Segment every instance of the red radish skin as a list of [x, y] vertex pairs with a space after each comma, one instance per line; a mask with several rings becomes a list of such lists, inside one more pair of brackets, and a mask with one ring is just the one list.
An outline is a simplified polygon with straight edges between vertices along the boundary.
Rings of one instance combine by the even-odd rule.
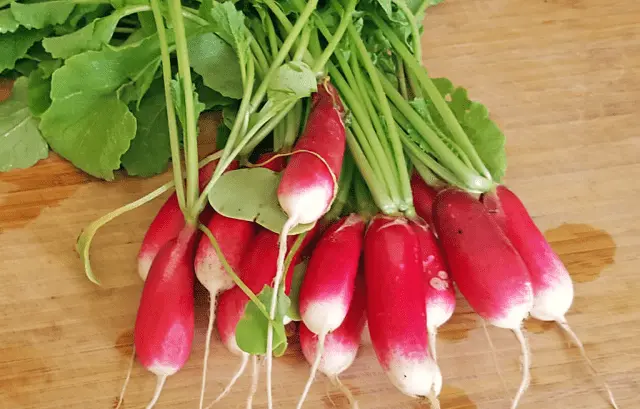
[[195, 277], [192, 263], [195, 247], [196, 228], [187, 224], [177, 237], [168, 241], [159, 251], [153, 262], [144, 286], [136, 319], [134, 335], [134, 343], [138, 359], [144, 367], [157, 376], [158, 381], [155, 393], [147, 408], [153, 407], [157, 401], [167, 377], [176, 373], [186, 363], [191, 351], [194, 332], [194, 281]]
[[[312, 96], [312, 105], [303, 134], [299, 138], [293, 150], [294, 153], [282, 174], [277, 191], [278, 201], [288, 217], [280, 235], [279, 250], [277, 261], [277, 269], [273, 284], [273, 289], [278, 289], [283, 275], [287, 236], [290, 230], [297, 225], [317, 222], [329, 209], [335, 197], [346, 145], [346, 133], [343, 118], [344, 110], [337, 91], [327, 80], [318, 85], [318, 89]], [[269, 324], [267, 330], [266, 379], [267, 387], [267, 403], [269, 409], [273, 409], [272, 384], [272, 368], [273, 326]], [[275, 317], [278, 291], [273, 291], [269, 313], [271, 320]]]
[[421, 251], [421, 256], [423, 275], [425, 286], [426, 318], [429, 337], [429, 344], [433, 357], [437, 362], [436, 345], [437, 329], [450, 319], [455, 309], [456, 302], [453, 281], [440, 246], [433, 232], [423, 220], [413, 220], [411, 224], [419, 240]]
[[420, 217], [430, 225], [432, 225], [432, 212], [433, 202], [438, 192], [438, 191], [426, 183], [417, 172], [413, 172], [411, 179], [411, 188], [413, 196], [413, 201], [416, 213]]
[[456, 285], [473, 309], [484, 319], [494, 326], [512, 330], [520, 342], [523, 361], [523, 378], [519, 389], [512, 403], [512, 408], [516, 407], [529, 383], [529, 353], [527, 343], [521, 328], [523, 321], [529, 314], [533, 306], [533, 292], [530, 276], [526, 266], [519, 254], [482, 203], [469, 194], [457, 189], [447, 189], [440, 192], [436, 198], [433, 209], [434, 224]]
[[310, 375], [297, 407], [301, 408], [311, 386], [323, 355], [324, 344], [326, 336], [339, 328], [347, 315], [353, 296], [355, 285], [355, 281], [362, 251], [365, 222], [363, 218], [355, 213], [343, 218], [329, 227], [318, 242], [310, 259], [301, 288], [299, 298], [301, 319], [305, 327], [318, 336], [316, 359], [313, 361]]
[[[482, 196], [482, 201], [485, 206], [496, 219], [503, 231], [520, 255], [527, 267], [530, 274], [534, 297], [534, 304], [530, 316], [543, 321], [556, 321], [578, 347], [582, 355], [594, 376], [599, 377], [597, 372], [591, 361], [587, 356], [582, 343], [570, 327], [565, 317], [573, 301], [574, 293], [573, 285], [569, 272], [536, 225], [524, 205], [514, 192], [502, 184], [492, 192]], [[611, 404], [614, 408], [618, 408], [608, 383], [603, 382]]]
[[368, 325], [374, 351], [381, 366], [393, 384], [404, 394], [415, 397], [433, 397], [440, 393], [442, 382], [440, 370], [429, 352], [426, 322], [426, 307], [421, 256], [418, 238], [406, 218], [377, 215], [372, 219], [365, 236], [364, 266], [367, 294], [367, 313]]
[[[166, 243], [177, 236], [185, 225], [184, 216], [180, 208], [175, 191], [167, 200], [160, 209], [151, 223], [143, 239], [138, 255], [138, 273], [142, 280], [146, 280], [147, 275], [154, 259], [160, 248]], [[202, 191], [210, 179], [217, 165], [217, 161], [214, 161], [200, 168], [199, 173], [200, 190]], [[213, 210], [208, 205], [200, 216], [200, 222], [206, 224], [213, 214]], [[228, 170], [236, 169], [238, 165], [237, 161], [233, 161]]]
[[352, 299], [345, 318], [339, 327], [326, 335], [322, 349], [322, 358], [318, 360], [318, 352], [321, 339], [302, 322], [299, 328], [299, 335], [301, 350], [308, 363], [312, 365], [317, 361], [317, 369], [331, 380], [347, 397], [353, 409], [358, 407], [357, 403], [350, 392], [341, 382], [339, 377], [345, 370], [349, 368], [356, 358], [360, 345], [360, 341], [366, 320], [366, 294], [364, 280], [362, 276], [356, 280]]
[[[216, 299], [219, 293], [234, 287], [234, 282], [226, 271], [208, 236], [202, 234], [194, 261], [196, 277], [202, 285], [206, 288], [210, 295], [210, 304], [209, 319], [205, 343], [205, 352], [200, 399], [200, 409], [203, 407], [210, 344], [215, 316]], [[207, 226], [216, 240], [224, 257], [235, 273], [239, 271], [240, 263], [248, 250], [255, 236], [257, 228], [254, 223], [226, 217], [221, 214], [214, 214]], [[243, 362], [242, 371], [247, 363], [246, 358]]]

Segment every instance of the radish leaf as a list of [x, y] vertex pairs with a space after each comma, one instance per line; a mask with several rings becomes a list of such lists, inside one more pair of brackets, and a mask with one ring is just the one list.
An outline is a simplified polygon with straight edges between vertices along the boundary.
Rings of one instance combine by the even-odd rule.
[[299, 99], [307, 97], [317, 90], [317, 81], [315, 75], [309, 66], [303, 62], [291, 61], [279, 67], [276, 74], [270, 83], [267, 93], [270, 100], [276, 103], [285, 101], [287, 104], [294, 99]]
[[290, 302], [291, 304], [286, 315], [293, 321], [300, 321], [301, 319], [299, 308], [299, 298], [301, 286], [306, 273], [307, 262], [303, 262], [294, 267], [290, 292], [289, 295]]
[[27, 103], [27, 78], [22, 77], [15, 81], [11, 97], [0, 104], [0, 135], [2, 142], [0, 146], [0, 172], [30, 167], [40, 160], [48, 157], [48, 146], [38, 130], [38, 121], [32, 116]]
[[[267, 343], [267, 329], [269, 321], [252, 301], [248, 302], [243, 316], [238, 323], [236, 327], [236, 341], [240, 349], [251, 354], [265, 354]], [[275, 356], [280, 356], [286, 351], [287, 345], [287, 340], [283, 320], [290, 306], [290, 301], [284, 292], [283, 288], [280, 288], [277, 300], [277, 304], [275, 318], [273, 324], [273, 351]], [[273, 288], [265, 285], [257, 298], [270, 310]]]
[[19, 59], [26, 57], [28, 51], [36, 42], [41, 40], [47, 33], [47, 30], [29, 30], [21, 27], [14, 32], [0, 35], [0, 73], [7, 69], [13, 69]]
[[214, 33], [206, 33], [191, 38], [188, 43], [190, 63], [195, 72], [201, 75], [206, 86], [218, 92], [224, 96], [236, 99], [242, 98], [243, 88], [242, 79], [240, 73], [240, 64], [237, 56], [232, 47]]
[[0, 11], [0, 34], [8, 33], [16, 31], [20, 25], [15, 19], [10, 9], [8, 8]]
[[[226, 172], [222, 175], [209, 194], [209, 201], [212, 207], [219, 213], [227, 217], [255, 222], [264, 227], [276, 233], [280, 233], [288, 217], [280, 207], [277, 196], [277, 189], [280, 179], [280, 174], [264, 168], [251, 168]], [[296, 235], [309, 230], [313, 228], [314, 224], [299, 224], [290, 231], [289, 235]]]
[[75, 7], [74, 3], [66, 1], [47, 1], [49, 2], [31, 3], [26, 4], [14, 2], [11, 3], [11, 11], [16, 21], [26, 28], [33, 29], [31, 28], [40, 29], [50, 25], [58, 25], [64, 23]]

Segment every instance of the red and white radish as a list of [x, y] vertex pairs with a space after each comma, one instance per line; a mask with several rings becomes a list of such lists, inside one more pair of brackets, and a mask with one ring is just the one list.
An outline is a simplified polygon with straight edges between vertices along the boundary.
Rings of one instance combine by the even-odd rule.
[[[337, 91], [327, 80], [318, 85], [318, 90], [312, 96], [312, 107], [303, 133], [295, 144], [293, 155], [283, 173], [277, 190], [278, 202], [289, 218], [283, 227], [280, 238], [276, 275], [273, 284], [274, 289], [269, 311], [270, 320], [274, 319], [276, 310], [278, 289], [283, 276], [287, 237], [291, 229], [297, 225], [316, 222], [328, 211], [335, 197], [346, 145], [346, 134], [343, 119], [344, 110]], [[269, 323], [267, 333], [266, 377], [268, 409], [273, 407], [271, 374], [272, 368], [273, 326]]]
[[[205, 352], [199, 408], [203, 407], [210, 344], [215, 316], [216, 299], [219, 293], [234, 287], [234, 282], [227, 272], [220, 258], [208, 237], [204, 234], [200, 240], [194, 261], [196, 277], [209, 293], [210, 297], [210, 304], [209, 319], [205, 343]], [[257, 226], [252, 222], [229, 218], [219, 214], [214, 214], [207, 226], [219, 245], [219, 249], [230, 267], [235, 272], [240, 272], [240, 265], [252, 242], [257, 232]], [[229, 386], [225, 388], [219, 399], [225, 395], [244, 370], [247, 363], [247, 357], [243, 356], [241, 368], [231, 380]], [[282, 170], [284, 163], [283, 159], [277, 158], [265, 164], [264, 166], [278, 172]], [[272, 158], [273, 154], [264, 154], [258, 159], [258, 165]]]
[[[531, 316], [542, 321], [555, 321], [567, 334], [577, 346], [594, 376], [599, 377], [591, 361], [587, 356], [581, 341], [570, 327], [566, 319], [566, 315], [573, 301], [574, 291], [572, 280], [565, 266], [535, 224], [521, 200], [509, 189], [502, 184], [496, 188], [494, 192], [483, 195], [482, 200], [522, 258], [529, 271], [533, 288], [534, 300]], [[614, 397], [607, 383], [603, 382], [612, 407], [617, 408]]]
[[355, 281], [353, 295], [346, 315], [340, 326], [326, 335], [323, 340], [302, 322], [299, 329], [299, 336], [302, 353], [309, 364], [316, 366], [318, 371], [325, 375], [343, 392], [350, 402], [352, 409], [356, 409], [358, 406], [350, 391], [340, 382], [339, 375], [349, 368], [355, 359], [359, 349], [360, 341], [366, 319], [366, 295], [364, 277], [359, 275]]
[[400, 217], [378, 215], [373, 218], [365, 234], [364, 262], [367, 296], [367, 320], [373, 347], [379, 362], [392, 383], [404, 394], [415, 397], [429, 397], [435, 400], [441, 389], [442, 381], [440, 370], [429, 352], [426, 322], [426, 308], [422, 262], [418, 238], [407, 219]]
[[418, 237], [422, 254], [421, 259], [425, 285], [426, 316], [429, 344], [433, 357], [437, 362], [436, 343], [436, 337], [438, 328], [450, 319], [454, 312], [456, 303], [454, 286], [446, 261], [439, 244], [432, 230], [423, 220], [411, 220], [411, 225]]
[[432, 210], [433, 202], [438, 192], [435, 188], [427, 184], [417, 172], [413, 172], [411, 179], [411, 189], [413, 197], [413, 201], [416, 213], [419, 216], [430, 225], [432, 224]]
[[318, 336], [316, 358], [312, 363], [309, 379], [297, 407], [301, 408], [312, 383], [323, 356], [323, 352], [326, 336], [339, 328], [347, 316], [353, 295], [364, 238], [365, 220], [356, 213], [343, 218], [329, 227], [324, 233], [318, 242], [309, 261], [304, 279], [301, 286], [299, 300], [301, 318], [305, 327]]
[[447, 189], [440, 192], [434, 201], [433, 214], [435, 227], [456, 285], [473, 309], [484, 319], [494, 326], [512, 330], [521, 344], [523, 371], [522, 381], [510, 407], [515, 408], [528, 386], [530, 375], [530, 354], [525, 337], [521, 328], [523, 321], [529, 314], [533, 306], [533, 293], [531, 279], [525, 263], [497, 223], [480, 201], [466, 192], [456, 189]]
[[[160, 209], [151, 223], [143, 239], [138, 255], [138, 273], [142, 280], [146, 280], [147, 275], [154, 259], [160, 248], [166, 243], [177, 236], [185, 225], [185, 221], [184, 216], [179, 206], [178, 199], [175, 191], [167, 200]], [[214, 161], [200, 168], [199, 173], [200, 190], [204, 189], [211, 177], [217, 165], [218, 161]], [[207, 206], [201, 214], [199, 219], [201, 223], [206, 224], [213, 214], [213, 209]], [[237, 161], [233, 161], [228, 170], [236, 169], [238, 165]]]
[[186, 362], [190, 354], [194, 332], [194, 281], [193, 258], [195, 247], [196, 228], [187, 224], [176, 238], [170, 239], [157, 253], [145, 282], [135, 322], [134, 343], [137, 356], [142, 365], [157, 376], [158, 380], [154, 395], [147, 408], [153, 407], [157, 401], [167, 377], [176, 373]]

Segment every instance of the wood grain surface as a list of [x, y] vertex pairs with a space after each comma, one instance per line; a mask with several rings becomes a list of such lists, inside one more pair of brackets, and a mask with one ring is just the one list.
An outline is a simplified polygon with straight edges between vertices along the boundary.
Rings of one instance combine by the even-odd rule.
[[[640, 113], [640, 3], [636, 0], [449, 0], [429, 11], [424, 37], [424, 60], [434, 76], [445, 76], [468, 89], [471, 97], [486, 104], [508, 138], [508, 183], [520, 196], [567, 266], [576, 282], [576, 298], [568, 317], [597, 367], [612, 388], [622, 409], [640, 408]], [[142, 284], [136, 272], [135, 257], [145, 230], [162, 201], [157, 201], [116, 220], [96, 236], [92, 261], [104, 287], [96, 287], [85, 278], [74, 248], [76, 236], [92, 220], [144, 194], [171, 177], [167, 174], [146, 181], [130, 178], [111, 183], [93, 180], [54, 155], [31, 169], [0, 174], [0, 409], [110, 408], [121, 387], [132, 348], [132, 330]], [[510, 331], [488, 328], [493, 354], [479, 318], [460, 300], [455, 316], [441, 330], [438, 347], [445, 384], [440, 400], [444, 409], [507, 408], [520, 378], [519, 348]], [[532, 383], [520, 406], [524, 409], [607, 409], [605, 395], [555, 325], [530, 321], [526, 326], [533, 354]], [[342, 378], [358, 397], [362, 409], [393, 409], [428, 407], [397, 392], [381, 372], [370, 347], [363, 347], [357, 360]], [[184, 369], [168, 380], [157, 408], [196, 408], [203, 352], [206, 295], [198, 294], [197, 332], [192, 357]], [[274, 393], [278, 408], [293, 408], [309, 370], [295, 342], [286, 355], [275, 362]], [[212, 346], [207, 398], [215, 397], [239, 363], [217, 341]], [[155, 378], [136, 364], [123, 408], [143, 408], [152, 393]], [[348, 408], [346, 400], [323, 378], [317, 379], [305, 408]], [[243, 408], [248, 385], [246, 376], [219, 408]], [[259, 394], [254, 408], [266, 408], [265, 393]]]

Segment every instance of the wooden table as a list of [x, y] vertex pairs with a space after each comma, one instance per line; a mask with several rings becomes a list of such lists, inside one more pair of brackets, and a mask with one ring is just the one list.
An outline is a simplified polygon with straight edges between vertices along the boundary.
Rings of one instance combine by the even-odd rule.
[[[606, 1], [602, 0], [449, 0], [430, 11], [424, 38], [425, 62], [434, 75], [443, 75], [468, 88], [471, 96], [485, 103], [508, 137], [508, 184], [521, 196], [539, 225], [567, 265], [576, 283], [576, 299], [568, 317], [594, 362], [613, 389], [621, 408], [640, 408], [640, 118], [640, 2], [633, 0]], [[162, 202], [158, 201], [114, 221], [97, 235], [92, 255], [94, 265], [105, 286], [98, 288], [85, 279], [79, 259], [73, 250], [79, 230], [97, 217], [142, 195], [169, 178], [169, 174], [149, 180], [128, 179], [113, 183], [94, 181], [53, 155], [30, 170], [0, 174], [0, 409], [52, 408], [109, 408], [118, 394], [132, 348], [132, 329], [142, 284], [135, 271], [135, 256], [145, 229]], [[446, 381], [440, 400], [444, 409], [507, 408], [519, 380], [518, 346], [510, 331], [489, 328], [499, 371], [479, 319], [461, 299], [455, 315], [442, 329], [439, 339], [440, 365]], [[569, 347], [554, 324], [526, 323], [533, 355], [532, 382], [520, 408], [608, 408], [602, 391], [592, 379], [574, 347]], [[364, 348], [356, 362], [344, 375], [344, 382], [354, 390], [363, 409], [419, 408], [421, 404], [396, 392], [381, 372], [369, 346]], [[192, 357], [184, 369], [168, 381], [157, 408], [196, 408], [203, 352], [206, 296], [199, 294], [196, 338]], [[274, 390], [279, 409], [293, 407], [309, 370], [295, 344], [275, 365]], [[217, 342], [213, 344], [207, 397], [215, 396], [239, 363]], [[151, 395], [155, 378], [136, 364], [126, 397], [125, 408], [142, 408]], [[322, 378], [316, 382], [305, 408], [347, 408], [345, 399]], [[248, 385], [246, 376], [219, 408], [243, 408]], [[255, 408], [265, 408], [265, 394], [258, 395]]]

